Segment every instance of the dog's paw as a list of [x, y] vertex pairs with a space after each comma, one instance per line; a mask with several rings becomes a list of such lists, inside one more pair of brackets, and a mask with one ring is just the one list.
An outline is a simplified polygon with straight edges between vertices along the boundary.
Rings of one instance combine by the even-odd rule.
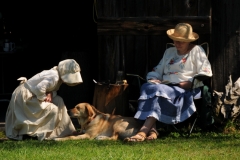
[[94, 139], [99, 140], [110, 140], [112, 138], [105, 136], [98, 136]]
[[63, 141], [63, 138], [52, 138], [53, 141]]

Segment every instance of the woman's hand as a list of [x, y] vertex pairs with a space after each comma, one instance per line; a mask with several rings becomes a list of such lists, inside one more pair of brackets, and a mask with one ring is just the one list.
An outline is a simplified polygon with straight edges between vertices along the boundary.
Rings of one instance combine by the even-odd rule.
[[190, 89], [192, 85], [192, 82], [188, 81], [183, 81], [185, 82], [181, 82], [179, 83], [179, 87], [180, 87], [187, 90], [188, 89]]
[[43, 100], [46, 102], [52, 102], [52, 97], [53, 93], [51, 92], [47, 92], [46, 94], [46, 98]]

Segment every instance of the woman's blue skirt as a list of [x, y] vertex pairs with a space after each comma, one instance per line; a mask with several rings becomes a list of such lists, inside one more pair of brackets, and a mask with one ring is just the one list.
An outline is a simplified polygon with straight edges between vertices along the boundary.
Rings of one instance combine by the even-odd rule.
[[177, 86], [170, 86], [163, 84], [156, 84], [146, 83], [142, 85], [139, 99], [138, 110], [135, 115], [134, 118], [142, 120], [144, 120], [148, 117], [154, 117], [159, 121], [168, 124], [175, 124], [183, 121], [190, 117], [196, 110], [195, 104], [194, 103], [194, 99], [200, 98], [201, 92], [200, 88], [196, 88], [192, 90], [185, 90]]

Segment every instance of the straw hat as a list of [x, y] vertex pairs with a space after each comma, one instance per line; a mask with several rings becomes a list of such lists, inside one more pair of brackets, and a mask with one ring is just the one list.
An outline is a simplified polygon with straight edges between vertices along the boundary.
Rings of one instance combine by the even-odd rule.
[[176, 25], [175, 29], [170, 29], [166, 31], [168, 32], [166, 32], [169, 38], [175, 41], [187, 42], [191, 42], [196, 40], [200, 37], [199, 36], [197, 33], [193, 32], [192, 26], [190, 24], [186, 23], [180, 23]]
[[78, 63], [73, 59], [67, 59], [65, 60], [64, 60], [60, 62], [59, 62], [58, 66], [58, 70], [62, 80], [64, 80], [62, 81], [68, 84], [76, 84], [84, 82], [82, 80], [82, 78], [80, 72], [80, 67]]

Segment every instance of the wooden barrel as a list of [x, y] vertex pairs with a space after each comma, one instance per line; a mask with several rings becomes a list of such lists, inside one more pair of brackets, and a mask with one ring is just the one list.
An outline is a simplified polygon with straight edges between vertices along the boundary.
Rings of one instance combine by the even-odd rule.
[[104, 113], [115, 114], [125, 116], [129, 115], [128, 114], [128, 106], [129, 108], [128, 99], [128, 84], [123, 84], [119, 85], [115, 84], [95, 84], [94, 96], [93, 101], [93, 105], [100, 111]]

